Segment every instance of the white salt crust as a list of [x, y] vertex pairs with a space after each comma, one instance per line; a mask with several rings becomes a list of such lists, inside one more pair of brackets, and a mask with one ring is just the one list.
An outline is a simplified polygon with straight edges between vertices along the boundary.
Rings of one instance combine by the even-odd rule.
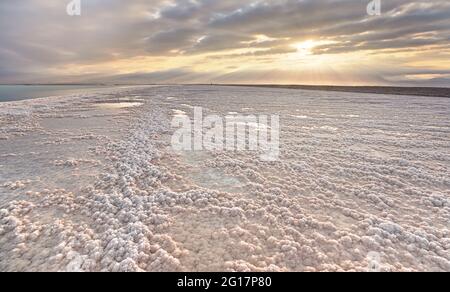
[[[36, 189], [34, 179], [5, 180], [0, 177], [0, 195], [12, 198], [0, 205], [0, 271], [366, 271], [369, 266], [369, 253], [380, 254], [380, 268], [384, 271], [450, 271], [450, 181], [449, 174], [450, 158], [449, 99], [368, 95], [266, 89], [198, 86], [124, 89], [109, 94], [63, 97], [4, 104], [0, 104], [0, 142], [2, 146], [30, 135], [48, 135], [51, 139], [38, 147], [87, 143], [95, 158], [82, 158], [72, 151], [64, 157], [53, 157], [46, 167], [62, 170], [87, 167], [100, 173], [93, 182], [73, 191], [65, 187]], [[192, 106], [203, 106], [206, 112], [225, 115], [230, 112], [279, 113], [282, 124], [281, 158], [276, 162], [260, 162], [258, 153], [219, 152], [175, 153], [170, 149], [170, 121], [175, 109], [192, 116]], [[57, 110], [59, 119], [112, 118], [102, 131], [95, 132], [94, 125], [72, 130], [49, 129], [42, 125], [43, 119], [54, 118]], [[132, 95], [141, 99], [143, 106], [108, 113], [94, 113], [87, 111], [103, 100], [109, 100], [116, 96]], [[0, 151], [2, 159], [19, 159], [26, 154]], [[115, 137], [111, 134], [120, 125], [123, 131]]]

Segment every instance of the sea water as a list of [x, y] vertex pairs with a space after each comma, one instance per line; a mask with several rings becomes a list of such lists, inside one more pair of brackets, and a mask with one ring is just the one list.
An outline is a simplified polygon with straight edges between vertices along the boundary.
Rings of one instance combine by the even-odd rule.
[[106, 86], [72, 85], [0, 85], [0, 102], [14, 101], [30, 99], [43, 97], [65, 95], [69, 94], [86, 93], [86, 91], [94, 90], [99, 89], [106, 88]]

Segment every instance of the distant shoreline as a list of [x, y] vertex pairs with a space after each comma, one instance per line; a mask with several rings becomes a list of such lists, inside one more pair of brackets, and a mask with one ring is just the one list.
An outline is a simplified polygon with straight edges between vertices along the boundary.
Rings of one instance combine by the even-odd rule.
[[450, 98], [450, 88], [440, 87], [411, 87], [389, 86], [345, 86], [323, 85], [288, 85], [266, 84], [215, 84], [217, 83], [209, 84], [132, 84], [128, 84], [114, 83], [110, 84], [100, 83], [72, 84], [0, 84], [0, 86], [96, 86], [100, 87], [117, 86], [151, 86], [158, 85], [162, 86], [183, 85], [189, 86], [200, 85], [228, 86], [249, 87], [270, 88], [293, 89], [327, 91], [376, 94], [403, 95], [433, 97], [439, 97]]
[[435, 97], [439, 97], [450, 98], [450, 88], [434, 87], [408, 87], [374, 86], [337, 86], [303, 85], [267, 85], [229, 84], [216, 84], [223, 86], [236, 86], [249, 87], [295, 89], [309, 90], [326, 91], [348, 92], [359, 93], [379, 94], [400, 95], [418, 96]]

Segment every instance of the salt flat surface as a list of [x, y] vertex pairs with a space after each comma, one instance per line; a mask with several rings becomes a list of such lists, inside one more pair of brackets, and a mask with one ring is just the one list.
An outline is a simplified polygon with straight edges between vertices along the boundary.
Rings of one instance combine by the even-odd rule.
[[[0, 104], [0, 271], [367, 271], [374, 254], [378, 255], [380, 269], [384, 271], [450, 271], [450, 99], [261, 88], [198, 86], [168, 86], [114, 89], [110, 92], [49, 98]], [[281, 153], [279, 162], [263, 162], [255, 152], [175, 152], [169, 147], [173, 130], [169, 124], [174, 115], [192, 115], [194, 106], [203, 106], [205, 114], [279, 114], [281, 123]]]

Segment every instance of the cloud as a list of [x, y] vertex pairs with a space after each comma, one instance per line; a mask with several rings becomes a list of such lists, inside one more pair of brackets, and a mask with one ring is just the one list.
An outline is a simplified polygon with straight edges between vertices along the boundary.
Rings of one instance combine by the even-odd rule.
[[[378, 17], [368, 16], [366, 12], [367, 1], [355, 0], [260, 0], [248, 2], [233, 0], [129, 0], [96, 0], [82, 1], [82, 17], [68, 17], [65, 12], [65, 5], [70, 1], [52, 0], [45, 1], [33, 0], [2, 0], [0, 4], [0, 50], [1, 82], [33, 76], [38, 79], [56, 76], [62, 80], [76, 72], [91, 76], [111, 68], [111, 75], [120, 75], [120, 71], [132, 71], [132, 68], [121, 68], [111, 63], [139, 59], [154, 60], [165, 58], [154, 71], [180, 70], [187, 65], [208, 67], [210, 60], [216, 60], [215, 67], [202, 73], [221, 71], [224, 75], [229, 68], [240, 64], [229, 64], [235, 60], [248, 61], [265, 58], [268, 63], [272, 60], [273, 70], [281, 70], [278, 60], [296, 52], [294, 44], [308, 40], [319, 40], [322, 44], [310, 49], [313, 55], [326, 55], [347, 54], [348, 63], [361, 64], [359, 52], [388, 56], [393, 50], [398, 54], [417, 48], [425, 48], [431, 51], [449, 51], [450, 35], [450, 4], [447, 0], [422, 1], [394, 0], [382, 2], [382, 15]], [[428, 64], [436, 61], [431, 57], [422, 56], [423, 60], [413, 56], [395, 64], [406, 68], [417, 61]], [[143, 68], [136, 68], [135, 72], [141, 72]], [[92, 69], [98, 64], [98, 70]]]
[[148, 38], [146, 42], [148, 45], [147, 49], [149, 53], [161, 55], [168, 54], [175, 50], [182, 50], [191, 47], [199, 33], [195, 29], [183, 28], [181, 29], [174, 29], [166, 31], [158, 32]]

